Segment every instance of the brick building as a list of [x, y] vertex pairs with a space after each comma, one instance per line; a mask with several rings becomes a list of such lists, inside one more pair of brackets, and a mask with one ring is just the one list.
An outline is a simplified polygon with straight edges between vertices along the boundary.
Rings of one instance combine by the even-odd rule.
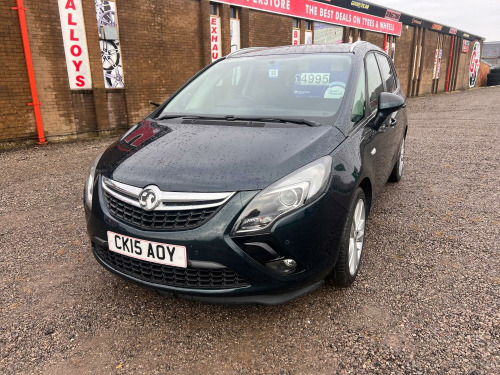
[[48, 141], [79, 137], [127, 128], [145, 116], [153, 109], [149, 101], [162, 102], [190, 77], [215, 58], [225, 55], [240, 48], [310, 43], [333, 43], [366, 40], [384, 48], [394, 59], [403, 89], [409, 97], [434, 93], [469, 88], [469, 67], [472, 56], [482, 44], [482, 38], [451, 27], [365, 2], [346, 0], [228, 0], [212, 2], [208, 0], [72, 0], [45, 1], [24, 0], [26, 27], [40, 106], [27, 105], [34, 102], [23, 47], [23, 41], [17, 8], [22, 0], [3, 0], [0, 16], [0, 142], [38, 139], [34, 107], [40, 108], [44, 134]]

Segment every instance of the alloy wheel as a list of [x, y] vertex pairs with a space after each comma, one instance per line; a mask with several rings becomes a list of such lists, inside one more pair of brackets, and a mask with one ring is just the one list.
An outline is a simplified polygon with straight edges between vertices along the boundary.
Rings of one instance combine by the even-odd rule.
[[398, 171], [400, 176], [402, 175], [404, 164], [405, 143], [405, 140], [404, 137], [401, 146], [399, 160], [399, 171]]
[[356, 205], [352, 221], [350, 234], [349, 247], [349, 271], [352, 276], [354, 276], [358, 269], [362, 251], [364, 239], [366, 217], [365, 216], [365, 205], [363, 199], [359, 199]]

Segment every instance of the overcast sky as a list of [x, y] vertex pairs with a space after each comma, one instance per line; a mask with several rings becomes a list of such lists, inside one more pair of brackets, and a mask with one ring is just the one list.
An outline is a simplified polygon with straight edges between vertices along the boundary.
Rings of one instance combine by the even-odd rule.
[[500, 0], [393, 0], [370, 0], [370, 2], [427, 19], [435, 22], [440, 23], [486, 38], [486, 41], [500, 41]]

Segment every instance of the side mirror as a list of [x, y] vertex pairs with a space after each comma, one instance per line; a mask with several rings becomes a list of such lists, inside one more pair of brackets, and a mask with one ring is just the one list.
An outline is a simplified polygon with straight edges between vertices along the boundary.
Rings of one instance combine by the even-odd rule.
[[400, 109], [406, 106], [406, 103], [404, 99], [398, 95], [392, 93], [382, 92], [378, 98], [378, 113], [374, 120], [374, 126], [375, 130], [378, 130], [390, 115]]

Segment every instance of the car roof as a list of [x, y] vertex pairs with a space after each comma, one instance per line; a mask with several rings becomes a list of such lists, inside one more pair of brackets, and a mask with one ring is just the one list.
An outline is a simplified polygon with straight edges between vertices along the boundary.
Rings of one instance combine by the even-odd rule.
[[227, 58], [252, 57], [257, 56], [261, 56], [301, 54], [330, 53], [362, 53], [371, 50], [376, 50], [380, 52], [385, 53], [383, 50], [371, 43], [364, 41], [358, 41], [353, 43], [326, 44], [320, 45], [305, 45], [270, 47], [254, 47], [242, 49], [234, 52], [228, 55]]

